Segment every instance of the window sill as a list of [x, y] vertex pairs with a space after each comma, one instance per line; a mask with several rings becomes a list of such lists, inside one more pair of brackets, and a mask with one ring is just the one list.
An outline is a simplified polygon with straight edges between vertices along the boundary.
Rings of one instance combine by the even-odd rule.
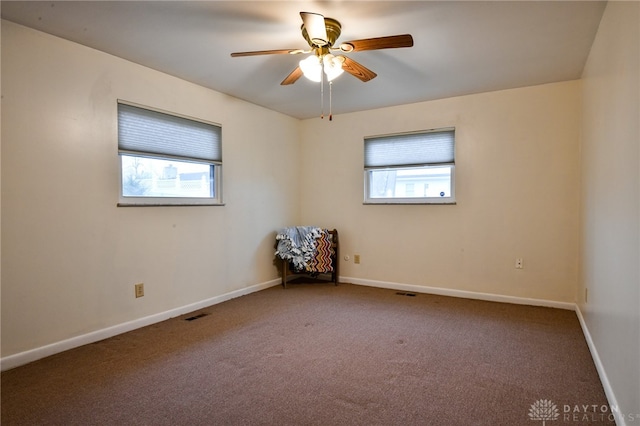
[[211, 203], [189, 204], [175, 204], [165, 203], [167, 204], [159, 203], [150, 204], [136, 203], [117, 203], [117, 207], [201, 207], [224, 206], [227, 204], [221, 203]]
[[457, 205], [457, 202], [453, 201], [449, 202], [423, 202], [425, 201], [417, 202], [388, 202], [380, 201], [378, 202], [363, 202], [363, 205]]

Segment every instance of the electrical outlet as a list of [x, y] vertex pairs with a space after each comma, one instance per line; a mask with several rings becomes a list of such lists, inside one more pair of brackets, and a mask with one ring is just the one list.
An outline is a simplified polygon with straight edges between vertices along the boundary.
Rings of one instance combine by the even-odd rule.
[[136, 298], [143, 297], [144, 295], [144, 285], [143, 283], [139, 283], [134, 285], [135, 291], [135, 296]]
[[517, 258], [515, 264], [515, 268], [518, 269], [523, 269], [523, 259], [521, 258]]
[[354, 254], [354, 258], [353, 256], [354, 262], [356, 264], [360, 264], [360, 255], [358, 254]]

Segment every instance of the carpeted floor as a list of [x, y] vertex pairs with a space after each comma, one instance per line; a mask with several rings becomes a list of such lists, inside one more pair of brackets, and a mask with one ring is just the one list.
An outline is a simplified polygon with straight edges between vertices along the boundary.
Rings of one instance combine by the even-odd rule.
[[[1, 374], [1, 419], [3, 425], [488, 425], [544, 425], [559, 425], [614, 424], [610, 416], [600, 413], [565, 413], [576, 406], [604, 406], [608, 403], [574, 311], [460, 299], [423, 294], [398, 295], [396, 291], [345, 284], [294, 284], [285, 290], [278, 286], [190, 314], [40, 360]], [[190, 321], [184, 319], [203, 313], [208, 314]]]

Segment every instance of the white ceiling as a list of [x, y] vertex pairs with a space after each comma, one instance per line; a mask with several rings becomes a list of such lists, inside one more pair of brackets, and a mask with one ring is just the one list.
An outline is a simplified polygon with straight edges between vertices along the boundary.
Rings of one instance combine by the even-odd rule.
[[312, 118], [320, 115], [320, 86], [303, 78], [289, 86], [280, 86], [281, 82], [305, 55], [274, 55], [231, 58], [229, 53], [240, 51], [309, 48], [300, 32], [300, 11], [316, 12], [341, 21], [343, 31], [337, 43], [350, 40], [409, 33], [415, 38], [413, 48], [355, 52], [347, 55], [377, 73], [377, 78], [365, 83], [346, 73], [333, 82], [333, 113], [337, 114], [475, 93], [576, 79], [580, 77], [605, 6], [601, 1], [470, 1], [237, 1], [91, 1], [87, 2], [63, 1], [1, 1], [2, 18], [74, 41], [297, 118]]

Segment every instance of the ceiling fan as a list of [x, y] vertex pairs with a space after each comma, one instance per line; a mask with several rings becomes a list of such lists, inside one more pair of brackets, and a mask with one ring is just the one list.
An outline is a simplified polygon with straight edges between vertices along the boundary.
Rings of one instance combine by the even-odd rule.
[[325, 74], [329, 82], [345, 71], [366, 83], [377, 76], [377, 74], [354, 60], [343, 55], [335, 55], [331, 52], [348, 53], [367, 50], [413, 47], [413, 39], [411, 35], [407, 34], [347, 41], [336, 45], [341, 32], [341, 24], [336, 20], [316, 13], [300, 12], [303, 23], [301, 29], [302, 35], [309, 45], [311, 50], [293, 49], [286, 49], [240, 52], [231, 53], [231, 57], [278, 54], [300, 54], [311, 53], [315, 54], [301, 61], [298, 66], [282, 81], [280, 85], [289, 85], [294, 83], [303, 75], [314, 81], [323, 81]]

